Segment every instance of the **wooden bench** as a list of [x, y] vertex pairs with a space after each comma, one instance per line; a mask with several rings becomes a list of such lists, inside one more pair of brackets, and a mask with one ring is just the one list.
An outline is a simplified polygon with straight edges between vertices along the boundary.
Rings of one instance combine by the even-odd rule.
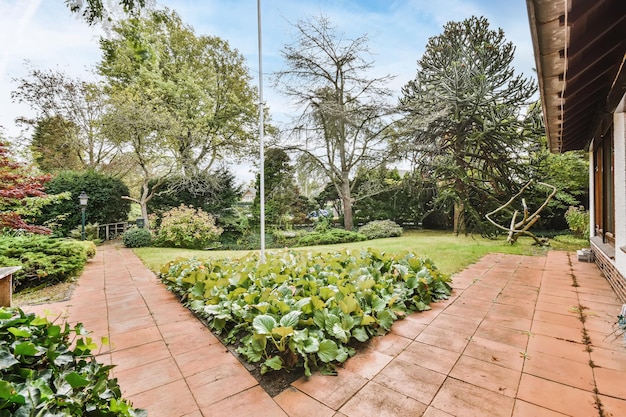
[[0, 307], [11, 307], [12, 301], [12, 275], [17, 271], [21, 269], [21, 266], [14, 266], [12, 267], [0, 267]]

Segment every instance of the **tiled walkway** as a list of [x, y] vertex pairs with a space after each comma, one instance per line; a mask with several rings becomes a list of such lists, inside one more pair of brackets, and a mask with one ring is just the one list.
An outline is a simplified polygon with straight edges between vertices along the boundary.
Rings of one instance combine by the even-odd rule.
[[267, 394], [220, 342], [171, 295], [129, 250], [105, 244], [89, 264], [68, 302], [23, 308], [28, 311], [67, 315], [71, 322], [81, 321], [97, 337], [108, 335], [113, 347], [100, 355], [99, 361], [116, 363], [113, 373], [118, 379], [124, 394], [135, 406], [148, 409], [150, 417], [250, 416], [355, 417], [377, 416], [476, 417], [626, 416], [626, 343], [611, 335], [621, 304], [594, 264], [580, 263], [566, 252], [550, 252], [546, 258], [490, 254], [454, 277], [454, 296], [446, 302], [435, 304], [430, 311], [412, 315], [394, 324], [390, 334], [373, 340], [368, 350], [350, 359], [335, 377], [319, 376], [299, 380], [273, 399]]

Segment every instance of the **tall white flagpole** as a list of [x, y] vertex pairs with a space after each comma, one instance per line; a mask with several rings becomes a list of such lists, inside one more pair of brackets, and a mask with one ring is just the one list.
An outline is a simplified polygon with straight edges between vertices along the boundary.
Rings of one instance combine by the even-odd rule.
[[257, 0], [258, 30], [259, 79], [259, 127], [260, 149], [260, 188], [259, 192], [260, 202], [260, 253], [261, 263], [265, 262], [265, 200], [264, 161], [264, 112], [263, 89], [262, 49], [261, 8], [261, 0]]

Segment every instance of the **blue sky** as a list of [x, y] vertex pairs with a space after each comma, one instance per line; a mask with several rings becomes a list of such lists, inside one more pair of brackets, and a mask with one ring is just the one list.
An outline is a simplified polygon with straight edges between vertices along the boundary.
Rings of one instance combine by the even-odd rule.
[[[533, 77], [534, 62], [525, 0], [261, 0], [263, 38], [264, 97], [274, 120], [288, 120], [292, 109], [279, 92], [272, 90], [269, 78], [272, 72], [281, 69], [280, 51], [284, 44], [290, 43], [292, 30], [290, 24], [308, 16], [324, 14], [350, 39], [367, 33], [372, 54], [374, 76], [396, 75], [391, 88], [399, 95], [400, 88], [415, 76], [416, 62], [422, 55], [429, 37], [440, 34], [445, 23], [449, 21], [459, 21], [474, 15], [487, 17], [492, 27], [502, 27], [507, 38], [517, 47], [515, 65], [517, 71]], [[38, 69], [58, 68], [70, 74], [88, 79], [93, 79], [92, 69], [101, 56], [97, 41], [102, 31], [90, 27], [69, 13], [64, 0], [0, 0], [0, 111], [0, 123], [8, 136], [15, 137], [20, 134], [14, 123], [16, 117], [30, 114], [28, 107], [11, 104], [10, 93], [17, 85], [11, 80], [25, 75], [24, 60], [30, 60]], [[256, 78], [258, 71], [257, 36], [257, 2], [253, 0], [157, 0], [157, 5], [176, 10], [185, 22], [193, 27], [197, 33], [218, 36], [226, 40], [246, 57], [251, 75]]]

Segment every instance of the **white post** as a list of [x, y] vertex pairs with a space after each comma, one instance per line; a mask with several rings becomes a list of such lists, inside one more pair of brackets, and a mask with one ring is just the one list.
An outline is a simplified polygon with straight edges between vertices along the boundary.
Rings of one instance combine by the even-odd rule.
[[259, 126], [260, 148], [260, 188], [259, 192], [260, 208], [260, 252], [261, 262], [265, 263], [265, 213], [264, 166], [264, 112], [263, 89], [262, 49], [261, 11], [261, 1], [257, 0], [258, 30], [259, 75]]

